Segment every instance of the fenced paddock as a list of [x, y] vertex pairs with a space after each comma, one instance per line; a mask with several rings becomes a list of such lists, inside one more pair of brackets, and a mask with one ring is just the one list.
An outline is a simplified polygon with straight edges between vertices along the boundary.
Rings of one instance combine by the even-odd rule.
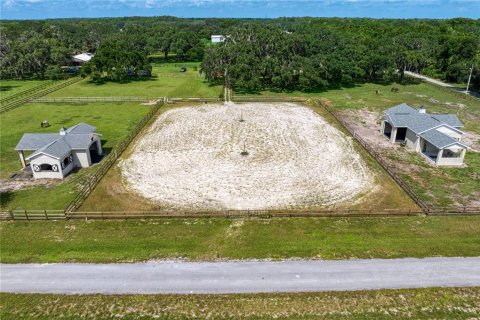
[[[0, 212], [0, 220], [22, 220], [26, 221], [47, 220], [92, 219], [153, 219], [176, 218], [280, 218], [311, 217], [373, 217], [425, 215], [429, 216], [466, 215], [480, 215], [480, 207], [429, 207], [382, 157], [379, 153], [374, 150], [369, 144], [356, 134], [352, 128], [339, 117], [329, 108], [324, 109], [338, 121], [382, 167], [392, 178], [414, 201], [420, 209], [416, 210], [359, 210], [347, 209], [303, 210], [235, 210], [213, 211], [187, 211], [183, 210], [167, 211], [116, 211], [82, 212], [76, 211], [90, 193], [136, 136], [155, 115], [163, 103], [188, 102], [218, 102], [220, 99], [208, 98], [165, 98], [159, 98], [160, 102], [153, 106], [151, 110], [123, 141], [118, 144], [106, 158], [101, 162], [100, 167], [94, 174], [87, 177], [77, 195], [65, 210], [15, 210]], [[305, 102], [307, 98], [263, 97], [262, 102]], [[258, 97], [246, 97], [245, 103], [254, 98], [258, 101]], [[242, 98], [235, 101], [242, 102]]]
[[381, 155], [364, 140], [359, 136], [355, 132], [348, 124], [339, 117], [328, 107], [324, 107], [326, 111], [336, 119], [346, 130], [352, 134], [352, 135], [369, 154], [374, 158], [389, 175], [412, 199], [424, 212], [428, 212], [429, 208], [426, 202], [421, 199], [415, 192], [396, 172], [393, 168], [391, 168]]
[[88, 176], [86, 180], [82, 182], [82, 186], [76, 196], [67, 207], [66, 212], [71, 212], [76, 210], [79, 208], [83, 201], [91, 192], [126, 148], [127, 148], [130, 143], [149, 121], [151, 120], [164, 103], [160, 102], [152, 106], [151, 110], [147, 114], [128, 135], [127, 137], [115, 146], [113, 150], [102, 160], [100, 166], [92, 176]]
[[0, 107], [0, 114], [1, 114], [21, 106], [37, 98], [39, 98], [48, 94], [66, 87], [82, 80], [82, 77], [76, 77], [60, 82], [56, 82], [52, 85], [46, 85], [40, 89], [37, 87], [31, 89], [36, 89], [29, 93], [18, 98], [14, 100], [10, 100], [10, 102], [6, 103]]
[[0, 104], [6, 104], [23, 97], [28, 96], [35, 92], [39, 91], [50, 86], [56, 82], [54, 81], [44, 81], [46, 82], [42, 84], [26, 90], [22, 91], [7, 97], [0, 99]]

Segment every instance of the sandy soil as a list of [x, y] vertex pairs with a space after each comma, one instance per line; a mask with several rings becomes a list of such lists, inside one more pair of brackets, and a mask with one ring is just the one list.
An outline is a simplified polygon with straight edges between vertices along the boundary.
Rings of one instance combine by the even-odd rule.
[[55, 183], [56, 182], [52, 182], [52, 179], [38, 179], [36, 180], [30, 179], [26, 180], [0, 180], [0, 193], [12, 192], [13, 191], [19, 190], [25, 188], [37, 186], [49, 186]]
[[[120, 162], [121, 171], [128, 188], [157, 203], [174, 208], [197, 209], [249, 209], [323, 207], [358, 200], [360, 194], [365, 194], [374, 187], [374, 176], [354, 148], [351, 139], [329, 124], [321, 117], [310, 109], [293, 104], [268, 104], [256, 103], [236, 105], [231, 103], [224, 105], [214, 105], [173, 109], [162, 114], [135, 147], [129, 158]], [[241, 156], [244, 143], [249, 155]], [[246, 121], [240, 122], [241, 117]]]

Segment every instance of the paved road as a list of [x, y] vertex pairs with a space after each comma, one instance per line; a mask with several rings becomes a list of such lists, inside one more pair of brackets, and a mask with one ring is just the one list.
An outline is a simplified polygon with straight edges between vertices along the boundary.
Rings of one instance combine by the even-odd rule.
[[[446, 88], [450, 88], [450, 89], [459, 91], [463, 93], [467, 92], [464, 88], [460, 88], [444, 82], [416, 73], [408, 71], [405, 71], [405, 74], [413, 77], [422, 79], [429, 82], [433, 83]], [[469, 91], [469, 94], [473, 96], [480, 97], [480, 94], [475, 92]]]
[[258, 261], [222, 262], [205, 263], [201, 262], [161, 262], [110, 264], [0, 264], [0, 291], [6, 292], [39, 293], [88, 293], [123, 294], [154, 293], [235, 293], [258, 292], [293, 292], [395, 288], [473, 286], [480, 286], [480, 257], [478, 258], [451, 258], [346, 260], [328, 261], [292, 261], [272, 262]]

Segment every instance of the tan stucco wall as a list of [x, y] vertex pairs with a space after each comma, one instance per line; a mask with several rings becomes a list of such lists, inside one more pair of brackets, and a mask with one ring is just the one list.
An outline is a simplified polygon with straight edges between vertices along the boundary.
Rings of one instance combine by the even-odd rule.
[[407, 128], [405, 139], [406, 143], [409, 148], [413, 150], [417, 150], [417, 146], [418, 138], [416, 134], [412, 131], [408, 129]]
[[460, 157], [461, 158], [445, 158], [441, 157], [443, 158], [437, 159], [437, 165], [461, 165], [464, 163], [464, 159]]
[[87, 150], [88, 151], [81, 150], [83, 151], [77, 150], [72, 151], [72, 152], [74, 159], [75, 166], [80, 167], [88, 167], [91, 165], [91, 161], [89, 151]]

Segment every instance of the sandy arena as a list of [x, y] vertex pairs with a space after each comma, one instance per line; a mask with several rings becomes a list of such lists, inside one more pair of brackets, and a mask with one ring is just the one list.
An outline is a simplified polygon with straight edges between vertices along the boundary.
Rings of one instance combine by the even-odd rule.
[[[122, 160], [120, 164], [122, 175], [129, 189], [164, 207], [198, 210], [242, 209], [295, 209], [319, 207], [330, 207], [359, 200], [360, 196], [373, 188], [374, 181], [373, 174], [355, 150], [351, 139], [329, 124], [320, 116], [308, 108], [293, 104], [282, 103], [276, 104], [253, 103], [236, 105], [231, 104], [179, 108], [167, 111], [158, 118], [141, 140], [137, 143], [128, 159]], [[241, 155], [244, 146], [249, 155]]]

